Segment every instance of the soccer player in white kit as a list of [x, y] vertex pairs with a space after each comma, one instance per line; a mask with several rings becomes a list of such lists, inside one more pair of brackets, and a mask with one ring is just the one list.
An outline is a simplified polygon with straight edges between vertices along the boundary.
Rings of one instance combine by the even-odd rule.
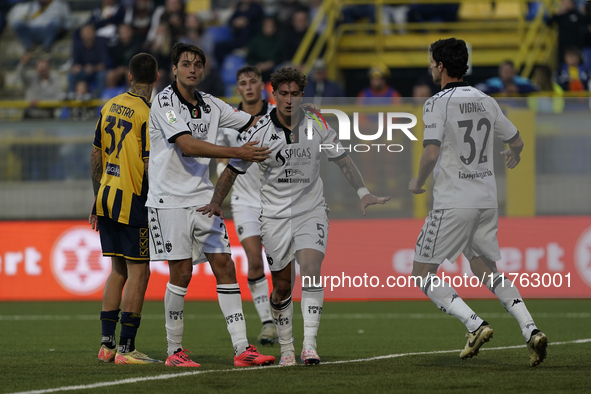
[[[271, 314], [269, 302], [269, 288], [267, 279], [265, 275], [262, 254], [260, 213], [261, 209], [259, 171], [257, 166], [251, 166], [243, 176], [237, 178], [233, 188], [231, 199], [232, 216], [234, 221], [239, 239], [246, 253], [248, 264], [248, 286], [261, 322], [262, 328], [257, 340], [261, 345], [274, 344], [277, 340], [276, 329]], [[270, 112], [275, 106], [262, 99], [262, 92], [264, 88], [261, 71], [255, 66], [245, 66], [236, 71], [237, 91], [242, 100], [237, 108], [254, 116], [263, 116]], [[218, 137], [218, 145], [234, 146], [238, 147], [242, 145], [240, 134], [235, 129], [222, 128]], [[217, 172], [219, 177], [228, 163], [228, 159], [218, 159]]]
[[458, 318], [468, 329], [466, 345], [460, 356], [463, 360], [477, 355], [481, 346], [492, 338], [493, 330], [487, 322], [482, 320], [458, 295], [454, 288], [436, 276], [438, 266], [446, 260], [455, 261], [462, 252], [469, 261], [472, 271], [499, 300], [508, 312], [517, 320], [528, 347], [532, 367], [540, 364], [546, 358], [547, 336], [537, 328], [516, 287], [497, 270], [496, 263], [501, 257], [497, 239], [498, 219], [498, 206], [493, 161], [493, 134], [501, 138], [510, 148], [501, 152], [505, 159], [507, 168], [512, 169], [519, 165], [523, 142], [515, 126], [505, 117], [496, 101], [462, 80], [467, 70], [468, 52], [464, 41], [452, 38], [438, 41], [430, 45], [431, 61], [430, 67], [434, 82], [441, 84], [442, 90], [424, 103], [423, 110], [424, 132], [424, 149], [420, 162], [418, 176], [410, 181], [409, 190], [415, 194], [425, 193], [423, 187], [430, 173], [434, 173], [434, 203], [417, 240], [412, 274], [423, 291], [441, 310]]
[[231, 127], [243, 132], [257, 120], [250, 115], [237, 110], [215, 97], [197, 91], [197, 86], [201, 80], [206, 59], [202, 50], [194, 45], [178, 43], [172, 47], [171, 55], [176, 81], [157, 95], [152, 104], [149, 127], [151, 152], [149, 169], [150, 183], [147, 202], [150, 232], [150, 253], [152, 260], [168, 260], [170, 276], [165, 295], [165, 316], [168, 347], [167, 366], [198, 367], [198, 363], [191, 360], [182, 346], [184, 297], [191, 279], [193, 264], [209, 261], [217, 282], [218, 299], [234, 349], [234, 366], [266, 365], [274, 363], [275, 357], [262, 355], [248, 343], [239, 287], [236, 280], [234, 264], [230, 256], [230, 247], [224, 221], [218, 217], [207, 218], [196, 212], [196, 208], [209, 202], [213, 193], [213, 186], [209, 179], [209, 158], [238, 158], [255, 161], [265, 160], [270, 152], [265, 148], [246, 144], [240, 148], [215, 146], [218, 127]]
[[[306, 77], [295, 68], [283, 68], [276, 71], [270, 78], [277, 107], [243, 135], [243, 142], [259, 141], [259, 145], [268, 146], [273, 152], [269, 158], [258, 164], [261, 183], [261, 236], [272, 277], [271, 309], [281, 348], [280, 366], [296, 365], [292, 332], [293, 306], [291, 297], [296, 258], [299, 264], [302, 277], [313, 278], [312, 283], [302, 288], [301, 308], [304, 322], [304, 339], [300, 360], [307, 365], [319, 364], [316, 339], [323, 307], [324, 293], [320, 284], [321, 265], [326, 249], [328, 230], [328, 209], [323, 196], [323, 184], [319, 175], [320, 157], [320, 144], [336, 144], [341, 149], [325, 150], [329, 160], [339, 165], [349, 183], [356, 189], [361, 201], [361, 208], [364, 215], [367, 205], [384, 204], [390, 197], [377, 197], [369, 193], [357, 168], [340, 144], [336, 132], [323, 121], [318, 121], [318, 114], [299, 108], [307, 82]], [[220, 206], [238, 175], [246, 173], [250, 164], [245, 161], [232, 159], [218, 181], [210, 204], [198, 210], [205, 214], [223, 216]]]

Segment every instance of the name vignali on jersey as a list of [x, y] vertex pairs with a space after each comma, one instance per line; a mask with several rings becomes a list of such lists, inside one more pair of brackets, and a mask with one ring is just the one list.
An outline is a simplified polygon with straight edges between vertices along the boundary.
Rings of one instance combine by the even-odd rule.
[[148, 125], [150, 104], [142, 97], [129, 92], [112, 99], [103, 106], [96, 128], [93, 145], [102, 151], [103, 173], [101, 179], [101, 185], [97, 195], [96, 212], [98, 216], [104, 216], [121, 223], [139, 226], [147, 226], [147, 211], [145, 205], [148, 188], [144, 178], [144, 164], [143, 159], [149, 158], [150, 144], [148, 133]]
[[[343, 151], [335, 131], [331, 128], [317, 122], [307, 122], [312, 117], [310, 113], [302, 111], [302, 120], [292, 131], [282, 126], [277, 117], [277, 110], [273, 109], [269, 114], [260, 119], [256, 126], [243, 133], [243, 142], [254, 141], [259, 141], [258, 146], [268, 146], [272, 151], [270, 157], [263, 162], [258, 164], [261, 184], [261, 198], [262, 216], [273, 218], [288, 218], [304, 214], [325, 203], [323, 195], [323, 185], [319, 172], [321, 154], [319, 148], [320, 144], [325, 143], [338, 144], [340, 151], [336, 149], [324, 151], [330, 161], [338, 160], [346, 155]], [[252, 163], [232, 158], [229, 165], [236, 171], [240, 173], [245, 173]], [[311, 123], [312, 130], [307, 129]], [[309, 137], [311, 131], [312, 136], [310, 140]]]
[[208, 94], [196, 92], [197, 107], [186, 101], [173, 83], [155, 97], [150, 114], [150, 141], [152, 148], [150, 159], [150, 174], [152, 182], [148, 194], [147, 206], [159, 208], [180, 208], [208, 204], [213, 194], [213, 186], [209, 178], [209, 158], [186, 156], [175, 142], [180, 135], [189, 134], [194, 138], [216, 144], [218, 129], [222, 127], [243, 130], [252, 122], [253, 117], [245, 112], [236, 110], [221, 100]]
[[489, 96], [463, 82], [447, 84], [443, 90], [430, 98], [423, 106], [424, 134], [424, 146], [431, 144], [440, 146], [439, 156], [434, 172], [435, 183], [434, 188], [434, 209], [459, 208], [494, 208], [498, 207], [493, 161], [493, 142], [491, 138], [492, 133], [508, 144], [519, 136], [517, 129], [505, 116], [496, 101]]
[[[260, 208], [260, 178], [258, 166], [251, 166], [244, 174], [237, 177], [233, 186], [231, 200], [231, 204], [245, 206]], [[235, 129], [224, 128], [220, 130], [218, 138], [218, 145], [222, 145], [234, 147], [239, 147], [243, 145], [240, 135]], [[264, 101], [263, 108], [257, 116], [262, 116], [270, 113], [276, 106]], [[243, 106], [239, 105], [237, 109], [241, 110]]]

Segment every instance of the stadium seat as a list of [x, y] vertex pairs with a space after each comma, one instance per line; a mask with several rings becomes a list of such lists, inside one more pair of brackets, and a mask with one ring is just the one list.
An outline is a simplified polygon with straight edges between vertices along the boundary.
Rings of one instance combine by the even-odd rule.
[[228, 41], [232, 39], [232, 32], [229, 26], [212, 26], [207, 29], [207, 33], [208, 33], [212, 36], [215, 43], [223, 42]]
[[492, 2], [479, 2], [475, 3], [471, 1], [462, 1], [460, 5], [459, 14], [459, 20], [488, 20], [493, 16]]
[[186, 3], [185, 10], [187, 14], [194, 14], [199, 13], [205, 11], [209, 11], [211, 8], [211, 1], [209, 0], [188, 0]]
[[583, 48], [582, 52], [583, 60], [584, 64], [586, 65], [587, 69], [591, 70], [591, 47], [585, 47], [587, 48]]
[[496, 2], [493, 15], [494, 19], [501, 20], [514, 20], [522, 18], [526, 14], [526, 10], [522, 7], [523, 3], [517, 2]]
[[236, 83], [236, 73], [245, 63], [245, 56], [237, 55], [232, 53], [225, 58], [221, 68], [221, 78], [224, 83], [225, 87], [225, 96], [234, 96], [235, 92], [234, 90]]

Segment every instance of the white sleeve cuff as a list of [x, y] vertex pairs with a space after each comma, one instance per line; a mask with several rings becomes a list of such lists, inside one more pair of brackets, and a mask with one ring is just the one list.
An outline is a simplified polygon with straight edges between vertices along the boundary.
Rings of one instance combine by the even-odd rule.
[[360, 199], [361, 199], [366, 195], [370, 194], [369, 190], [365, 187], [364, 187], [357, 189], [357, 193]]

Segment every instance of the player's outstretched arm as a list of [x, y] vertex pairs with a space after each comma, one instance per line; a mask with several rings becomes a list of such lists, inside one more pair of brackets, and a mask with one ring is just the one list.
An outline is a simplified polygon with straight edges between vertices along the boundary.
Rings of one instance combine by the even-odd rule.
[[267, 147], [259, 147], [255, 146], [259, 141], [249, 142], [240, 147], [229, 147], [216, 145], [205, 141], [197, 140], [188, 134], [184, 134], [176, 138], [175, 142], [181, 149], [185, 155], [212, 158], [238, 158], [246, 161], [259, 162], [266, 160], [269, 156], [271, 152]]
[[89, 223], [91, 224], [91, 228], [99, 232], [99, 230], [96, 212], [96, 198], [98, 194], [100, 187], [100, 182], [102, 175], [102, 151], [95, 147], [93, 147], [90, 158], [91, 164], [91, 176], [95, 198], [95, 200], [93, 203], [89, 217]]
[[214, 215], [219, 216], [224, 219], [223, 213], [221, 209], [221, 205], [232, 187], [238, 174], [227, 166], [217, 181], [210, 204], [209, 204], [196, 210], [204, 215], [208, 213], [208, 218]]
[[385, 204], [390, 198], [390, 196], [378, 197], [370, 193], [366, 187], [362, 177], [358, 169], [355, 164], [349, 156], [344, 157], [335, 161], [345, 176], [348, 181], [353, 187], [357, 191], [358, 195], [361, 200], [361, 210], [364, 216], [366, 213], [366, 208], [371, 205], [378, 204]]
[[518, 165], [520, 161], [520, 153], [522, 152], [524, 144], [520, 135], [515, 141], [514, 141], [509, 144], [509, 149], [502, 151], [501, 155], [505, 156], [505, 160], [507, 168], [512, 169]]
[[408, 188], [412, 193], [417, 194], [421, 194], [425, 192], [425, 188], [424, 190], [423, 187], [427, 179], [433, 170], [437, 162], [439, 155], [440, 150], [439, 146], [432, 144], [428, 144], [424, 149], [421, 158], [419, 166], [419, 172], [417, 177], [411, 179]]

